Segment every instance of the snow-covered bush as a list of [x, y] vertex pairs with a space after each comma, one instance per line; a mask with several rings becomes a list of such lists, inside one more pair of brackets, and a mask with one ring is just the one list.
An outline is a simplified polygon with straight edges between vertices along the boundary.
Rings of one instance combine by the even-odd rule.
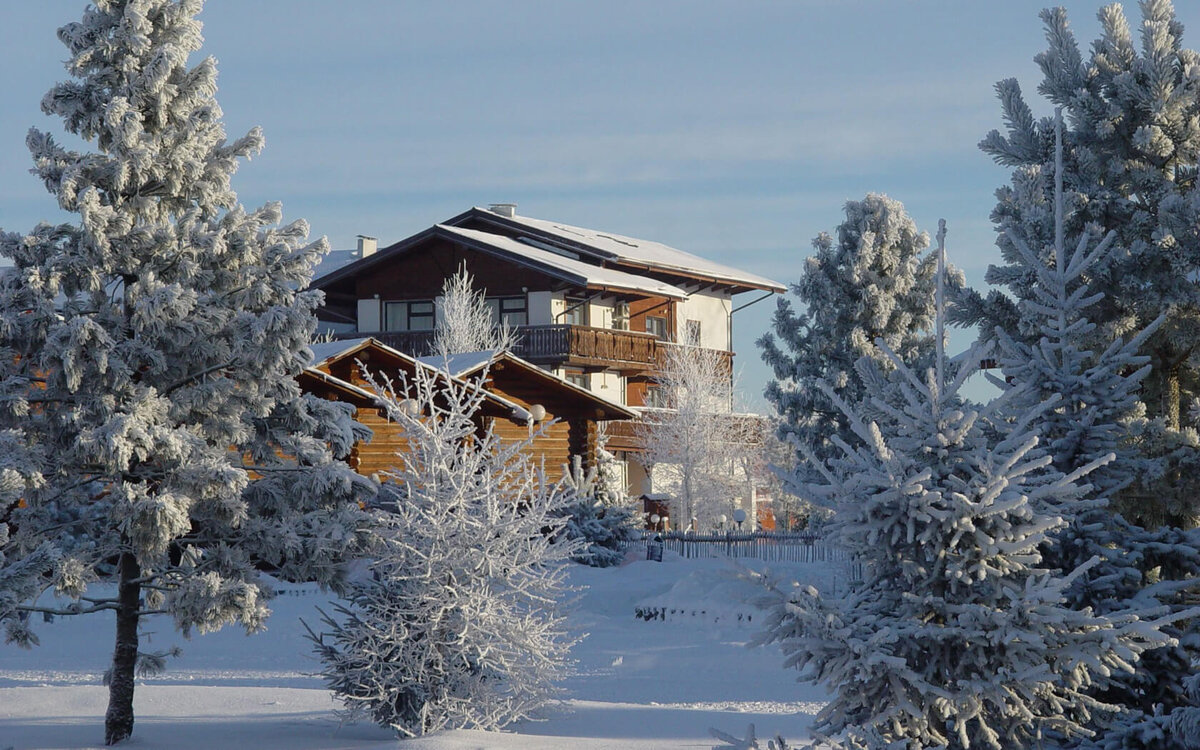
[[567, 520], [562, 533], [566, 539], [578, 539], [583, 545], [573, 557], [574, 561], [595, 567], [608, 567], [619, 564], [623, 559], [627, 544], [636, 538], [641, 520], [634, 508], [620, 501], [624, 494], [615, 492], [600, 480], [601, 472], [600, 467], [594, 467], [585, 473], [580, 456], [574, 456], [568, 471], [564, 472], [564, 491], [572, 498], [563, 510]]
[[501, 352], [514, 350], [518, 340], [518, 332], [503, 320], [494, 317], [500, 313], [492, 311], [487, 302], [485, 290], [475, 288], [473, 276], [468, 272], [464, 263], [455, 274], [444, 280], [431, 354], [447, 358], [453, 355], [481, 351]]
[[[724, 744], [716, 746], [712, 750], [764, 750], [762, 745], [760, 745], [755, 731], [755, 727], [752, 722], [746, 730], [745, 737], [739, 738], [714, 728], [710, 728], [709, 734]], [[790, 746], [780, 734], [768, 740], [765, 750], [791, 750]]]
[[[59, 28], [72, 80], [55, 85], [41, 102], [45, 113], [60, 116], [70, 141], [94, 149], [81, 152], [36, 129], [27, 137], [36, 173], [63, 211], [79, 215], [77, 224], [39, 224], [29, 234], [0, 233], [0, 303], [0, 534], [0, 613], [8, 638], [26, 646], [36, 642], [29, 613], [51, 616], [114, 612], [117, 634], [110, 683], [105, 742], [117, 743], [132, 734], [135, 669], [156, 656], [139, 653], [139, 620], [149, 614], [168, 613], [185, 634], [236, 624], [251, 632], [262, 629], [272, 588], [261, 572], [265, 567], [279, 578], [339, 585], [343, 560], [368, 542], [359, 502], [373, 495], [373, 485], [338, 459], [369, 434], [344, 405], [302, 395], [296, 378], [306, 365], [321, 293], [305, 290], [327, 243], [308, 241], [305, 221], [282, 224], [278, 203], [246, 210], [229, 183], [240, 161], [258, 153], [264, 142], [259, 129], [227, 141], [216, 99], [216, 63], [209, 57], [189, 67], [187, 58], [201, 47], [200, 0], [94, 0], [79, 21]], [[51, 589], [75, 600], [60, 607], [38, 596]], [[97, 582], [116, 586], [96, 595], [88, 587]]]
[[564, 633], [561, 609], [566, 561], [579, 551], [579, 542], [562, 539], [566, 495], [529, 459], [529, 441], [503, 442], [488, 428], [481, 432], [472, 418], [480, 406], [484, 391], [436, 376], [422, 369], [411, 383], [380, 388], [381, 402], [390, 419], [402, 426], [405, 443], [381, 489], [382, 547], [367, 579], [354, 583], [346, 603], [323, 618], [325, 632], [310, 634], [324, 666], [322, 673], [351, 718], [367, 717], [408, 737], [450, 728], [497, 729], [529, 715], [558, 695], [555, 684], [563, 675], [571, 642]]

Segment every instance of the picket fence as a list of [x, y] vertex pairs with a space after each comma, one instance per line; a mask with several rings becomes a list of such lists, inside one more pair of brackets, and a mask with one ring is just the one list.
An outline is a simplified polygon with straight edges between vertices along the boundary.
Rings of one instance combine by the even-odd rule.
[[641, 544], [646, 545], [661, 543], [664, 550], [676, 553], [685, 558], [727, 557], [732, 558], [750, 558], [773, 562], [819, 563], [826, 562], [849, 563], [851, 559], [844, 549], [828, 543], [820, 535], [810, 533], [742, 532], [699, 534], [678, 531], [660, 532], [647, 531], [642, 534]]

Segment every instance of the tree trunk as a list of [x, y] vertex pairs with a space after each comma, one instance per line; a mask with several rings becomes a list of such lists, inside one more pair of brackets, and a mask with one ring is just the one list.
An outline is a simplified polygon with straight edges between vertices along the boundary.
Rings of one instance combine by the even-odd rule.
[[119, 563], [119, 580], [118, 607], [116, 611], [116, 641], [109, 685], [109, 703], [105, 720], [105, 745], [112, 745], [131, 736], [134, 722], [133, 704], [135, 671], [138, 649], [138, 614], [140, 606], [140, 566], [134, 553], [122, 552]]
[[1180, 429], [1181, 393], [1181, 385], [1180, 366], [1176, 365], [1169, 368], [1163, 373], [1162, 414], [1170, 428], [1176, 430]]

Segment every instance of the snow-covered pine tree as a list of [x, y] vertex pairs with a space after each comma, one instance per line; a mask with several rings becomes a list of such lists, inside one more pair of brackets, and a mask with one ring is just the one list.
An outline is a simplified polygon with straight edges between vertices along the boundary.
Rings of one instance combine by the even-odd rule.
[[[1081, 236], [1096, 226], [1102, 234], [1113, 231], [1115, 249], [1089, 273], [1092, 291], [1105, 294], [1090, 314], [1098, 326], [1087, 346], [1100, 353], [1115, 339], [1146, 328], [1161, 315], [1166, 319], [1141, 346], [1141, 353], [1150, 357], [1151, 369], [1140, 396], [1151, 420], [1131, 422], [1127, 429], [1143, 460], [1135, 482], [1115, 503], [1127, 516], [1148, 524], [1195, 525], [1200, 519], [1196, 482], [1189, 480], [1200, 472], [1200, 442], [1194, 430], [1182, 427], [1181, 407], [1200, 391], [1200, 347], [1195, 347], [1195, 332], [1200, 322], [1200, 186], [1196, 179], [1200, 149], [1200, 79], [1194, 72], [1200, 57], [1182, 46], [1182, 27], [1169, 0], [1145, 0], [1139, 38], [1135, 40], [1120, 5], [1110, 4], [1098, 12], [1103, 31], [1086, 60], [1080, 51], [1062, 8], [1042, 11], [1049, 47], [1035, 58], [1044, 76], [1038, 90], [1067, 116], [1065, 177], [1068, 235]], [[1051, 118], [1035, 119], [1014, 78], [996, 84], [1007, 132], [992, 131], [979, 145], [1000, 164], [1014, 169], [1011, 184], [997, 191], [999, 202], [993, 212], [1003, 263], [989, 268], [987, 282], [1006, 288], [986, 296], [968, 291], [956, 307], [956, 322], [979, 326], [985, 339], [999, 326], [1011, 336], [1035, 343], [1039, 324], [1018, 307], [1019, 301], [1032, 299], [1038, 271], [1012, 242], [1009, 228], [1016, 228], [1043, 265], [1054, 238], [1051, 174], [1055, 141]]]
[[433, 344], [433, 354], [448, 357], [452, 355], [480, 351], [512, 351], [517, 343], [517, 332], [489, 308], [484, 290], [475, 290], [473, 276], [467, 271], [465, 261], [456, 273], [444, 280]]
[[565, 562], [580, 550], [580, 542], [563, 539], [564, 505], [571, 500], [530, 458], [530, 441], [503, 441], [488, 427], [481, 432], [471, 417], [481, 407], [484, 391], [420, 369], [412, 381], [377, 388], [390, 419], [402, 426], [406, 445], [382, 487], [384, 542], [368, 578], [354, 583], [347, 603], [323, 619], [325, 632], [310, 634], [324, 666], [323, 675], [351, 718], [367, 717], [403, 736], [417, 736], [447, 728], [497, 729], [526, 717], [557, 696], [572, 643], [564, 632], [561, 602], [565, 585]]
[[[1084, 732], [1098, 703], [1087, 693], [1095, 678], [1129, 668], [1143, 650], [1166, 642], [1156, 625], [1127, 614], [1099, 615], [1073, 609], [1063, 601], [1073, 579], [1041, 566], [1039, 548], [1066, 520], [1045, 510], [1064, 510], [1085, 491], [1076, 481], [1090, 466], [1066, 476], [1049, 468], [1050, 457], [1037, 451], [1037, 434], [1029, 428], [1044, 405], [1010, 422], [962, 403], [957, 394], [971, 368], [964, 367], [947, 383], [941, 343], [934, 364], [923, 381], [880, 340], [879, 347], [896, 369], [887, 377], [866, 357], [857, 369], [873, 396], [857, 407], [842, 400], [828, 383], [823, 391], [847, 417], [858, 442], [853, 446], [835, 436], [846, 472], [833, 471], [805, 446], [799, 446], [826, 479], [808, 492], [837, 505], [827, 532], [862, 564], [864, 578], [839, 598], [796, 584], [777, 593], [761, 643], [779, 642], [787, 657], [786, 664], [832, 687], [835, 696], [818, 717], [814, 728], [837, 746], [868, 750], [890, 747], [937, 747], [959, 750], [1031, 748], [1041, 736], [1069, 737]], [[862, 419], [866, 406], [876, 420]]]
[[[780, 416], [781, 438], [790, 435], [823, 459], [840, 454], [832, 439], [833, 435], [852, 445], [858, 442], [849, 421], [816, 386], [818, 382], [828, 382], [840, 397], [852, 403], [863, 399], [862, 387], [854, 375], [854, 364], [863, 356], [871, 357], [885, 370], [891, 365], [878, 354], [873, 342], [880, 337], [908, 363], [927, 361], [933, 346], [935, 259], [926, 253], [928, 235], [920, 231], [899, 202], [879, 194], [868, 194], [863, 200], [848, 202], [836, 239], [823, 232], [812, 241], [817, 255], [807, 258], [802, 279], [791, 288], [804, 310], [797, 312], [787, 298], [779, 298], [771, 330], [758, 340], [763, 360], [772, 368], [775, 379], [768, 383], [765, 394]], [[961, 284], [960, 274], [954, 273], [953, 282]], [[802, 478], [817, 479], [816, 475], [805, 473]]]
[[[227, 143], [217, 102], [215, 61], [210, 57], [189, 68], [186, 59], [201, 46], [200, 0], [95, 0], [79, 21], [59, 28], [72, 80], [54, 86], [41, 103], [46, 113], [61, 116], [67, 132], [94, 146], [94, 152], [73, 151], [37, 129], [27, 137], [37, 173], [64, 211], [79, 214], [79, 224], [39, 225], [28, 234], [0, 233], [0, 253], [13, 263], [0, 276], [0, 437], [26, 461], [23, 480], [5, 469], [0, 613], [8, 640], [33, 645], [29, 613], [69, 615], [114, 611], [117, 631], [105, 735], [109, 745], [130, 736], [140, 617], [168, 613], [185, 634], [237, 623], [251, 632], [262, 628], [272, 590], [262, 570], [286, 579], [338, 584], [343, 560], [367, 541], [359, 504], [374, 488], [331, 454], [345, 455], [364, 433], [344, 405], [301, 396], [296, 377], [307, 363], [319, 293], [304, 290], [327, 243], [309, 242], [303, 220], [280, 226], [280, 206], [243, 209], [229, 183], [238, 163], [263, 146], [259, 130]], [[38, 597], [48, 589], [74, 600], [65, 604]], [[91, 591], [96, 582], [116, 587]]]
[[[1005, 377], [998, 385], [1018, 389], [1008, 408], [1018, 414], [1051, 398], [1059, 399], [1034, 424], [1058, 471], [1069, 474], [1110, 453], [1117, 459], [1087, 474], [1091, 488], [1087, 502], [1074, 509], [1072, 523], [1055, 533], [1043, 549], [1046, 565], [1070, 571], [1096, 558], [1097, 562], [1068, 589], [1069, 604], [1103, 614], [1141, 609], [1143, 618], [1184, 609], [1183, 589], [1200, 583], [1200, 536], [1167, 527], [1147, 531], [1104, 509], [1109, 497], [1132, 481], [1133, 455], [1125, 426], [1145, 408], [1137, 399], [1137, 388], [1150, 367], [1139, 350], [1161, 322], [1161, 318], [1128, 340], [1118, 337], [1097, 354], [1080, 343], [1095, 340], [1087, 313], [1104, 295], [1091, 293], [1088, 278], [1094, 266], [1105, 263], [1116, 233], [1097, 243], [1085, 232], [1071, 251], [1066, 239], [1062, 183], [1062, 141], [1058, 136], [1056, 152], [1053, 244], [1044, 262], [1013, 227], [1007, 239], [1037, 274], [1029, 289], [1030, 298], [1018, 303], [1024, 319], [1036, 324], [1040, 339], [1032, 345], [1012, 338], [1003, 328], [995, 331], [1003, 349], [998, 361]], [[1151, 723], [1155, 705], [1169, 710], [1188, 704], [1183, 684], [1190, 673], [1198, 634], [1183, 632], [1187, 626], [1170, 625], [1163, 629], [1179, 643], [1143, 653], [1133, 674], [1119, 673], [1110, 680], [1099, 680], [1092, 694], [1126, 713], [1116, 718], [1132, 733], [1137, 715]], [[1108, 715], [1100, 715], [1098, 724], [1110, 723]]]

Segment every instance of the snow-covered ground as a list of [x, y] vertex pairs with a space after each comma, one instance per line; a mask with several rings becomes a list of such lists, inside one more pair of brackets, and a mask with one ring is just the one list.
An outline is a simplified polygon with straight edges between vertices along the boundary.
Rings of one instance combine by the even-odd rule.
[[[777, 649], [747, 649], [744, 644], [758, 631], [758, 612], [739, 600], [755, 588], [734, 576], [735, 566], [722, 560], [684, 560], [669, 557], [662, 563], [635, 561], [614, 569], [573, 568], [571, 579], [582, 591], [568, 623], [575, 632], [589, 635], [576, 647], [577, 673], [566, 682], [567, 704], [547, 711], [544, 721], [518, 723], [505, 732], [454, 731], [403, 742], [405, 750], [542, 749], [708, 748], [717, 743], [707, 735], [710, 726], [741, 736], [751, 722], [762, 736], [777, 732], [799, 741], [825, 698], [820, 688], [795, 682], [795, 673], [783, 670]], [[183, 641], [162, 618], [149, 621], [150, 641], [144, 648], [159, 651], [179, 642], [184, 651], [164, 675], [139, 682], [135, 702], [137, 721], [133, 737], [122, 746], [172, 750], [226, 748], [309, 750], [396, 748], [392, 733], [369, 724], [338, 726], [333, 698], [311, 674], [318, 669], [299, 618], [317, 626], [317, 607], [328, 599], [305, 586], [275, 599], [268, 632], [248, 637], [232, 629]], [[100, 685], [114, 639], [111, 617], [66, 618], [40, 627], [42, 645], [31, 652], [0, 645], [0, 749], [101, 748], [107, 691]], [[834, 571], [809, 564], [788, 567], [800, 581], [828, 580]], [[665, 618], [646, 621], [633, 615], [637, 609], [663, 611]]]

